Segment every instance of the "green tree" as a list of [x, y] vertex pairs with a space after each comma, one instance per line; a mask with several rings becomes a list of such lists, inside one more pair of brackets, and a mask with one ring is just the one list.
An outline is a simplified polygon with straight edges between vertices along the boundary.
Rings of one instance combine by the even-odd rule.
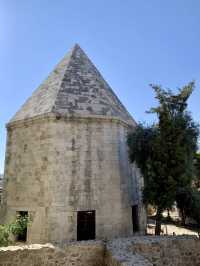
[[200, 210], [199, 206], [200, 200], [200, 153], [196, 153], [194, 156], [194, 175], [193, 177], [191, 186], [181, 187], [177, 189], [177, 194], [176, 199], [178, 208], [179, 208], [182, 220], [182, 224], [185, 225], [186, 217], [189, 217], [193, 219], [200, 225]]
[[177, 203], [179, 207], [181, 213], [182, 219], [182, 223], [185, 224], [185, 221], [186, 217], [189, 217], [196, 221], [200, 226], [200, 207], [199, 209], [200, 203], [200, 193], [197, 189], [189, 187], [185, 187], [187, 188], [182, 188], [178, 190], [177, 197]]
[[155, 113], [158, 118], [158, 124], [147, 127], [139, 124], [135, 131], [128, 136], [129, 154], [131, 162], [136, 162], [142, 173], [144, 178], [144, 190], [143, 194], [145, 203], [149, 203], [153, 205], [157, 208], [155, 233], [159, 235], [161, 230], [161, 224], [162, 212], [167, 209], [171, 208], [176, 199], [178, 189], [187, 187], [191, 185], [194, 169], [193, 165], [194, 155], [197, 149], [198, 127], [193, 121], [191, 116], [187, 111], [187, 101], [192, 92], [195, 84], [192, 82], [186, 86], [179, 90], [178, 94], [173, 94], [171, 90], [164, 90], [159, 86], [151, 85], [156, 95], [155, 96], [159, 103], [159, 106], [150, 110], [150, 113]]
[[154, 206], [157, 210], [156, 217], [156, 229], [155, 233], [160, 235], [161, 226], [161, 222], [162, 214], [163, 210], [171, 208], [174, 202], [176, 190], [174, 189], [175, 183], [173, 179], [165, 174], [167, 170], [162, 151], [159, 128], [155, 125], [151, 126], [146, 126], [139, 124], [134, 132], [128, 136], [129, 155], [131, 162], [135, 162], [141, 170], [144, 178], [144, 183], [143, 198], [145, 205], [150, 204]]
[[200, 152], [196, 153], [194, 160], [195, 173], [194, 184], [195, 188], [200, 189]]

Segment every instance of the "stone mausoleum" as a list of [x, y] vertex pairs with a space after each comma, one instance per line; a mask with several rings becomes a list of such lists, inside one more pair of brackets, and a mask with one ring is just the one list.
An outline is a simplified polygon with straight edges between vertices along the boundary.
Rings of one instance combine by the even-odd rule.
[[58, 243], [70, 240], [109, 239], [131, 235], [135, 232], [144, 232], [146, 224], [145, 210], [142, 204], [141, 195], [142, 180], [138, 168], [129, 163], [126, 140], [127, 132], [133, 130], [136, 124], [134, 120], [81, 48], [77, 45], [68, 53], [15, 115], [7, 125], [7, 146], [5, 164], [3, 201], [1, 218], [3, 222], [13, 221], [17, 214], [22, 215], [28, 214], [31, 220], [28, 226], [25, 240], [30, 243], [54, 242]]

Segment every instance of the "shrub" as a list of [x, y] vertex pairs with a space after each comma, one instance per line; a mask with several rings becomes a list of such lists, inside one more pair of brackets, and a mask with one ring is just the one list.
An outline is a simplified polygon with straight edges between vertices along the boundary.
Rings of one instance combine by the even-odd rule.
[[30, 222], [30, 220], [28, 216], [22, 216], [18, 215], [15, 221], [11, 223], [7, 224], [4, 224], [0, 225], [0, 246], [8, 246], [8, 245], [13, 243], [15, 241], [11, 240], [13, 235], [16, 237], [16, 236], [23, 235], [26, 230], [28, 225]]
[[0, 225], [0, 246], [6, 246], [12, 242], [9, 240], [10, 234], [10, 226], [5, 224], [6, 225]]

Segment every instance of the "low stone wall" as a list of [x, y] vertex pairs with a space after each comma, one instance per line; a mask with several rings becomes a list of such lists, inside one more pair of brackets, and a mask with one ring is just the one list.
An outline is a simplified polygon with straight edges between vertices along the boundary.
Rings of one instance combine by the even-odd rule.
[[66, 244], [61, 247], [55, 246], [51, 244], [41, 245], [36, 244], [23, 246], [13, 246], [4, 248], [0, 248], [0, 266], [80, 266], [200, 266], [200, 240], [196, 237], [168, 237], [164, 236], [162, 237], [136, 237], [117, 239], [105, 243], [101, 241], [93, 241], [73, 242]]
[[62, 247], [63, 248], [56, 247], [50, 244], [42, 245], [35, 244], [31, 245], [21, 246], [12, 246], [4, 248], [0, 248], [0, 266], [56, 266], [91, 266], [104, 266], [104, 252], [105, 248], [103, 242], [97, 241], [88, 241], [86, 242], [79, 242], [67, 244]]
[[142, 241], [138, 238], [132, 245], [131, 249], [133, 253], [142, 255], [152, 263], [152, 265], [159, 266], [167, 265], [168, 266], [200, 266], [200, 242], [199, 238], [187, 236], [189, 237], [163, 237], [143, 238]]
[[200, 240], [196, 237], [191, 236], [185, 237], [187, 236], [182, 237], [134, 237], [126, 239], [119, 239], [111, 241], [107, 244], [106, 255], [105, 262], [106, 266], [129, 266], [131, 265], [138, 266], [200, 266]]
[[[126, 238], [116, 239], [108, 242], [106, 248], [105, 261], [105, 265], [108, 266], [132, 266], [130, 265], [139, 266], [153, 266], [153, 264], [151, 263], [141, 255], [137, 253], [134, 253], [132, 249], [133, 244], [137, 238], [132, 237], [130, 238]], [[137, 237], [142, 239], [144, 238], [142, 237]]]

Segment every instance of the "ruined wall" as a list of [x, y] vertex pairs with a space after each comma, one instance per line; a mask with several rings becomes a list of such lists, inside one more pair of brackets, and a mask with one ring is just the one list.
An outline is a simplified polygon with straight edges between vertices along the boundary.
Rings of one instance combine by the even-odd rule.
[[[32, 221], [28, 229], [28, 243], [62, 242], [68, 240], [76, 240], [77, 231], [77, 211], [96, 210], [96, 239], [98, 239], [132, 235], [132, 221], [131, 206], [133, 202], [133, 193], [134, 181], [131, 177], [131, 169], [128, 160], [126, 141], [126, 126], [118, 121], [100, 118], [87, 119], [67, 118], [48, 116], [41, 119], [34, 119], [27, 122], [18, 122], [8, 129], [8, 136], [6, 156], [5, 175], [6, 181], [4, 199], [4, 209], [8, 211], [5, 216], [7, 221], [11, 221], [18, 211], [29, 211]], [[141, 228], [146, 227], [143, 222]]]
[[107, 244], [106, 253], [106, 257], [105, 262], [106, 266], [127, 266], [131, 265], [138, 266], [198, 266], [200, 265], [200, 241], [198, 238], [189, 236], [190, 237], [185, 236], [181, 237], [134, 237], [126, 239], [119, 239], [111, 241]]
[[138, 240], [132, 247], [132, 251], [139, 254], [143, 256], [150, 261], [153, 265], [158, 266], [168, 265], [169, 266], [200, 266], [200, 240], [190, 237], [164, 238], [160, 237], [162, 238], [145, 239], [142, 241]]
[[43, 266], [65, 266], [104, 266], [104, 246], [101, 242], [97, 242], [79, 243], [69, 244], [62, 248], [56, 247], [50, 244], [42, 245], [35, 244], [28, 246], [16, 246], [4, 248], [0, 248], [0, 266], [36, 266], [34, 265]]
[[61, 247], [50, 245], [52, 244], [40, 245], [36, 244], [27, 246], [17, 246], [2, 248], [0, 248], [0, 266], [52, 266], [56, 265], [59, 266], [63, 265], [70, 266], [128, 266], [132, 265], [137, 266], [200, 266], [200, 240], [194, 237], [133, 237], [131, 238], [115, 239], [115, 240], [104, 243], [100, 241], [89, 241], [75, 242], [66, 244]]

